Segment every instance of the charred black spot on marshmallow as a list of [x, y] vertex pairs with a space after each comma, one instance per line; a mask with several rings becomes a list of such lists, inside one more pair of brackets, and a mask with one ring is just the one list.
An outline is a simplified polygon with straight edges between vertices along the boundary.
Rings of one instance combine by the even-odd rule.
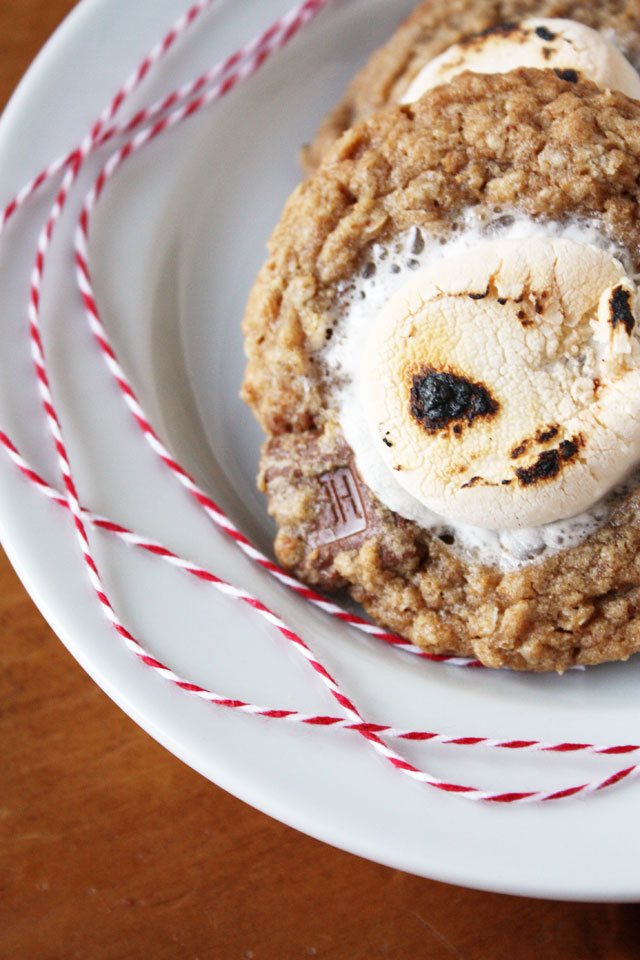
[[529, 439], [526, 439], [513, 448], [510, 453], [510, 459], [517, 459], [525, 453], [530, 443]]
[[617, 286], [614, 290], [609, 300], [609, 308], [610, 322], [614, 330], [619, 324], [623, 325], [628, 335], [630, 336], [635, 326], [635, 318], [630, 307], [630, 293], [621, 286]]
[[538, 443], [545, 443], [557, 436], [559, 428], [554, 425], [544, 430], [538, 431], [535, 438]]
[[[546, 443], [556, 437], [559, 431], [559, 427], [555, 424], [542, 430], [539, 430], [535, 435], [535, 442], [542, 444]], [[518, 459], [524, 454], [533, 442], [531, 438], [525, 438], [510, 451], [510, 459]], [[570, 442], [565, 440], [565, 443]]]
[[564, 69], [555, 68], [554, 71], [558, 78], [564, 81], [572, 83], [577, 83], [579, 79], [579, 76], [576, 70], [570, 68]]
[[497, 300], [498, 304], [503, 305], [507, 304], [507, 300], [508, 299], [499, 297]]
[[528, 486], [544, 480], [550, 479], [554, 477], [558, 474], [560, 467], [560, 462], [559, 455], [557, 450], [549, 450], [540, 454], [534, 464], [527, 468], [517, 468], [516, 475], [518, 479], [523, 486]]
[[382, 442], [388, 447], [393, 447], [393, 443], [388, 439], [388, 433], [382, 437]]
[[[438, 371], [424, 366], [412, 379], [410, 394], [410, 412], [413, 417], [430, 434], [447, 427], [454, 421], [466, 421], [469, 426], [478, 418], [493, 416], [498, 409], [498, 405], [484, 385], [474, 382], [450, 372]], [[452, 427], [455, 434], [459, 436], [463, 428], [459, 422]]]
[[561, 442], [558, 448], [559, 454], [563, 462], [566, 462], [574, 458], [578, 451], [578, 445], [575, 440], [575, 438]]
[[473, 476], [466, 483], [461, 486], [461, 489], [469, 488], [475, 486], [479, 482], [481, 482], [483, 478], [479, 476]]
[[535, 29], [536, 35], [543, 40], [547, 42], [551, 42], [555, 39], [557, 35], [544, 26], [540, 26]]
[[483, 40], [488, 37], [493, 36], [509, 37], [516, 32], [521, 31], [520, 25], [516, 22], [500, 22], [480, 32], [472, 34], [464, 38], [459, 42], [459, 46], [463, 47], [467, 47], [476, 45], [481, 46]]
[[556, 449], [548, 450], [541, 453], [533, 464], [526, 468], [517, 468], [516, 475], [522, 486], [528, 486], [551, 479], [557, 476], [564, 464], [568, 463], [577, 455], [579, 447], [582, 441], [582, 437], [574, 437], [570, 440], [562, 441]]
[[489, 295], [490, 287], [488, 284], [485, 291], [481, 293], [469, 293], [468, 295], [471, 299], [476, 300], [480, 300], [485, 298]]

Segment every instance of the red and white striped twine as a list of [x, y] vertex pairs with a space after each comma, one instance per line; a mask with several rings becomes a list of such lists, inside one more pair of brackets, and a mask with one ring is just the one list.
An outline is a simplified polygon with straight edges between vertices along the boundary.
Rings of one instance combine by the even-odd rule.
[[[32, 272], [28, 310], [31, 350], [45, 418], [54, 443], [65, 491], [53, 489], [34, 471], [5, 432], [0, 430], [0, 445], [25, 477], [42, 493], [67, 509], [71, 514], [90, 581], [102, 610], [126, 645], [147, 667], [190, 694], [227, 708], [264, 717], [353, 732], [364, 738], [382, 757], [406, 775], [439, 790], [477, 800], [504, 803], [557, 800], [592, 793], [640, 775], [640, 763], [617, 771], [606, 778], [553, 791], [489, 791], [439, 779], [409, 762], [381, 738], [438, 744], [563, 754], [621, 755], [639, 752], [640, 746], [632, 744], [601, 746], [597, 744], [462, 736], [402, 729], [366, 720], [305, 642], [282, 619], [258, 599], [154, 541], [84, 509], [80, 503], [51, 388], [41, 334], [40, 298], [48, 253], [56, 227], [82, 166], [94, 152], [115, 138], [135, 134], [108, 157], [84, 202], [75, 234], [76, 277], [88, 323], [110, 371], [143, 434], [160, 459], [211, 518], [253, 560], [288, 587], [328, 614], [396, 647], [453, 665], [480, 666], [476, 661], [430, 655], [331, 602], [292, 577], [256, 548], [174, 458], [153, 428], [108, 339], [92, 286], [88, 247], [91, 219], [106, 186], [125, 162], [147, 144], [220, 99], [253, 74], [333, 0], [305, 0], [261, 34], [202, 75], [120, 124], [112, 122], [133, 92], [215, 0], [201, 0], [190, 7], [116, 92], [78, 147], [53, 162], [14, 196], [0, 217], [0, 234], [21, 207], [43, 186], [64, 173], [53, 205], [40, 234]], [[127, 544], [145, 550], [191, 576], [208, 583], [227, 596], [247, 604], [285, 637], [308, 663], [342, 709], [345, 717], [306, 714], [294, 710], [263, 707], [209, 691], [184, 679], [147, 652], [119, 618], [107, 594], [91, 550], [87, 525], [114, 535]]]

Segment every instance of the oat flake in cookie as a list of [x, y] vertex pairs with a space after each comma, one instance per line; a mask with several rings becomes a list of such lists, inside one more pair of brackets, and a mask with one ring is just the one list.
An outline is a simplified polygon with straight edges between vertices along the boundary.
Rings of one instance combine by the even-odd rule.
[[[608, 494], [576, 519], [566, 514], [538, 528], [473, 527], [454, 513], [440, 518], [409, 491], [426, 513], [417, 518], [402, 504], [394, 506], [392, 487], [374, 490], [381, 472], [365, 453], [379, 442], [388, 474], [393, 473], [393, 434], [365, 439], [361, 453], [344, 437], [352, 371], [338, 362], [347, 327], [355, 334], [349, 350], [358, 363], [383, 308], [387, 279], [394, 295], [424, 268], [437, 280], [436, 247], [443, 262], [462, 252], [469, 270], [443, 292], [464, 302], [458, 320], [463, 326], [493, 310], [509, 310], [509, 335], [537, 349], [539, 416], [519, 421], [493, 367], [465, 372], [462, 353], [445, 359], [446, 336], [426, 344], [418, 366], [405, 370], [406, 410], [431, 444], [446, 432], [489, 437], [486, 426], [509, 408], [501, 461], [485, 460], [483, 478], [492, 484], [511, 479], [522, 494], [571, 477], [578, 463], [598, 471], [597, 453], [619, 435], [614, 404], [607, 439], [588, 449], [589, 430], [574, 430], [572, 417], [584, 418], [610, 385], [595, 374], [601, 363], [613, 380], [636, 370], [636, 277], [639, 271], [640, 105], [619, 93], [603, 92], [587, 82], [567, 83], [551, 72], [524, 69], [500, 76], [465, 75], [429, 92], [416, 104], [388, 108], [350, 129], [330, 151], [317, 174], [294, 192], [269, 243], [269, 255], [251, 294], [244, 323], [248, 361], [243, 394], [266, 432], [259, 481], [279, 528], [275, 549], [281, 562], [305, 580], [326, 590], [345, 588], [380, 622], [431, 652], [478, 657], [487, 665], [544, 671], [625, 658], [640, 647], [640, 491], [611, 466]], [[591, 259], [587, 314], [573, 297], [571, 277], [563, 270], [538, 290], [536, 244], [528, 271], [503, 273], [477, 249], [484, 243], [516, 244], [534, 236], [552, 258], [585, 246]], [[547, 408], [542, 386], [549, 362], [565, 372], [573, 406], [565, 412], [560, 397]], [[620, 438], [620, 454], [632, 462], [635, 436]], [[568, 529], [545, 540], [545, 531], [565, 522]], [[637, 413], [631, 394], [629, 419]]]

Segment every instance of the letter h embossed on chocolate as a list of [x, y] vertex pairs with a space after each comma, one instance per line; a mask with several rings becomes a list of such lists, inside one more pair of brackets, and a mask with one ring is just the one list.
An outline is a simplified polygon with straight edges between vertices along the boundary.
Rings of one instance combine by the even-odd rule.
[[318, 479], [323, 493], [319, 505], [319, 524], [309, 538], [314, 547], [344, 539], [367, 529], [368, 523], [362, 496], [355, 476], [351, 469], [345, 467], [322, 475]]

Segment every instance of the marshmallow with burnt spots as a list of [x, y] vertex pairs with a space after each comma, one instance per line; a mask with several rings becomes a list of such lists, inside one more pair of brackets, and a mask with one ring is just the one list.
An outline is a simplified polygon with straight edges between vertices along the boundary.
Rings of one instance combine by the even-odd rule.
[[367, 340], [360, 376], [360, 400], [384, 466], [412, 496], [450, 522], [495, 529], [536, 526], [573, 515], [588, 508], [623, 476], [640, 455], [640, 348], [635, 336], [637, 290], [619, 261], [599, 247], [558, 238], [533, 237], [529, 239], [484, 241], [464, 253], [433, 264], [406, 283], [381, 311]]
[[451, 80], [454, 76], [467, 70], [477, 73], [504, 73], [522, 67], [533, 67], [541, 69], [554, 69], [557, 75], [568, 82], [576, 82], [580, 79], [590, 80], [603, 89], [617, 90], [636, 99], [640, 98], [640, 76], [622, 53], [599, 32], [573, 20], [549, 18], [530, 18], [517, 23], [502, 23], [480, 34], [474, 35], [452, 46], [426, 64], [410, 85], [402, 99], [405, 104], [416, 101], [428, 90]]

